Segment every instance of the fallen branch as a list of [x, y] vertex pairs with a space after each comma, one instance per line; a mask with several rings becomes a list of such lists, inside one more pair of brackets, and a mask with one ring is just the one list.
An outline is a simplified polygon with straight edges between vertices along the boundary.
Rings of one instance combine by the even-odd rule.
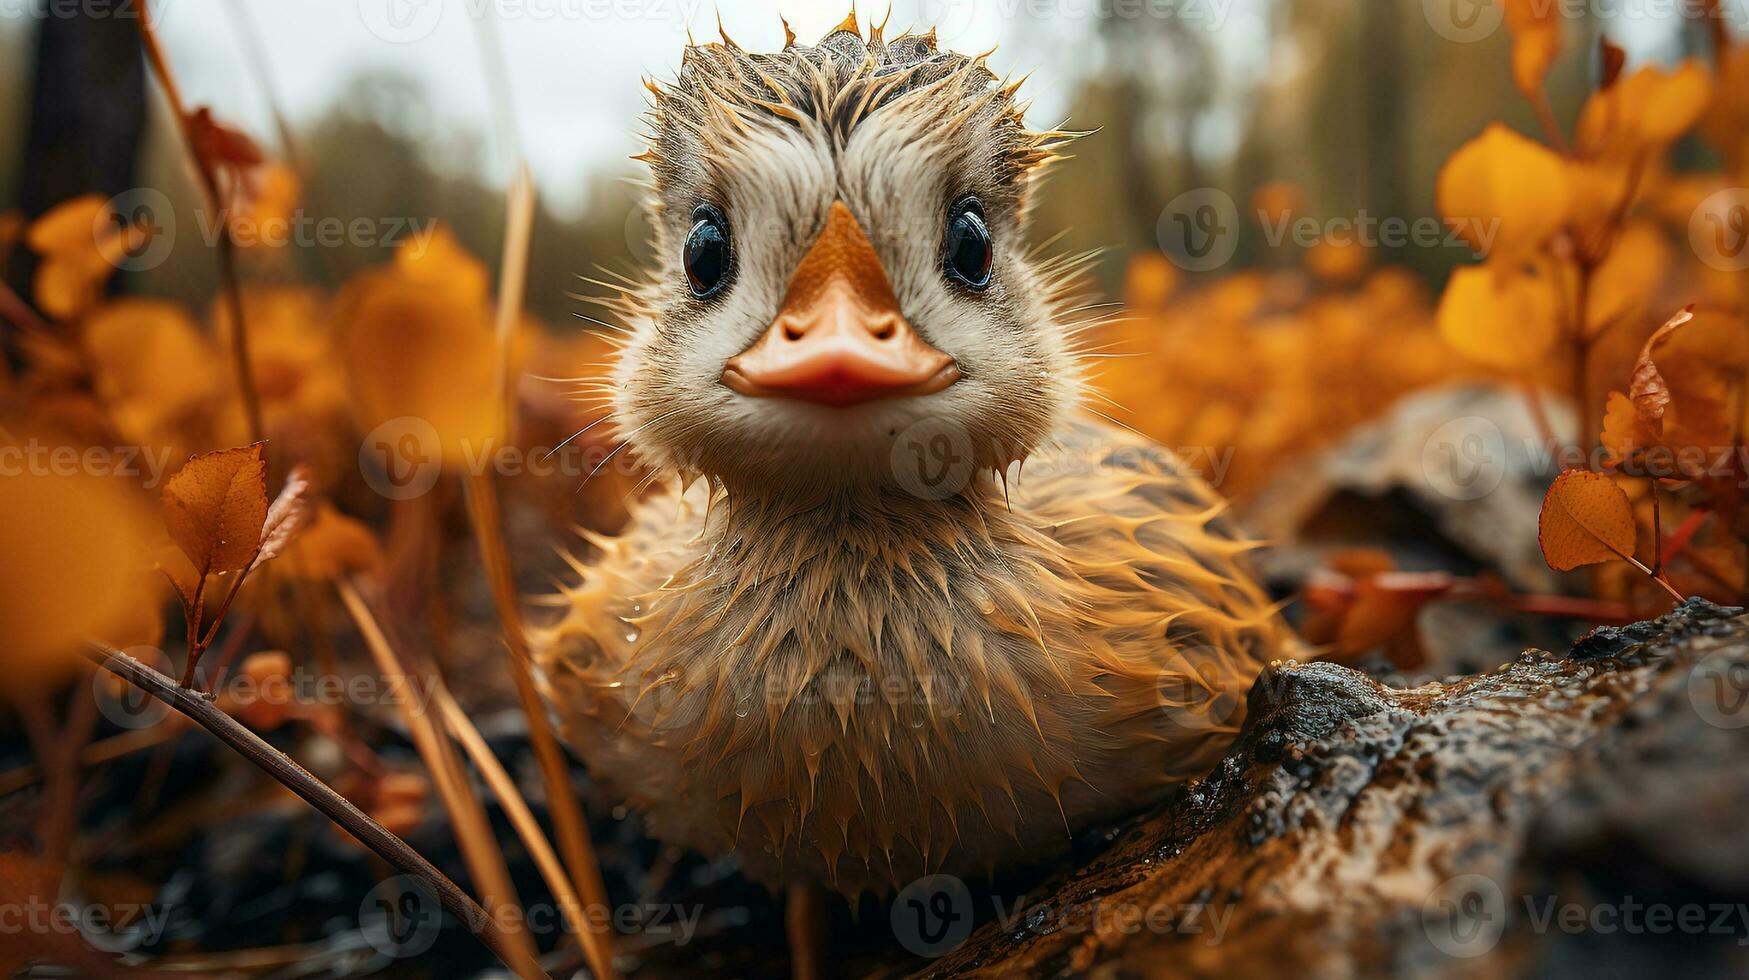
[[196, 692], [179, 686], [169, 677], [121, 651], [95, 644], [89, 655], [93, 662], [188, 717], [329, 818], [399, 871], [420, 880], [437, 897], [443, 908], [472, 932], [506, 965], [515, 962], [512, 948], [497, 922], [440, 870], [326, 784]]

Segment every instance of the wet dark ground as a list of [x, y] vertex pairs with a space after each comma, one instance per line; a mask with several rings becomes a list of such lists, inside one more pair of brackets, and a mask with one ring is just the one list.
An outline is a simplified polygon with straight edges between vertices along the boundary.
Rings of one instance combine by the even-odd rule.
[[[1072, 855], [1052, 867], [1017, 870], [999, 882], [938, 883], [899, 898], [832, 910], [832, 961], [842, 976], [1137, 976], [1327, 975], [1624, 977], [1669, 970], [1692, 976], [1749, 976], [1749, 675], [1749, 618], [1697, 601], [1657, 622], [1591, 632], [1564, 656], [1531, 652], [1487, 672], [1401, 689], [1333, 663], [1278, 664], [1252, 690], [1248, 726], [1221, 766], [1150, 814], [1077, 837]], [[387, 869], [300, 803], [271, 790], [202, 734], [176, 740], [156, 790], [152, 752], [104, 768], [83, 811], [95, 859], [81, 879], [95, 899], [134, 895], [169, 913], [167, 928], [133, 951], [195, 968], [224, 966], [223, 952], [280, 948], [288, 960], [268, 976], [467, 976], [494, 965], [466, 931], [450, 923], [421, 956], [396, 957], [383, 935], [359, 929], [361, 910]], [[579, 769], [611, 895], [627, 926], [620, 966], [633, 976], [785, 976], [781, 909], [724, 863], [671, 853], [642, 835], [636, 819], [591, 796]], [[514, 712], [483, 719], [490, 741], [540, 809], [533, 760]], [[408, 839], [459, 881], [466, 878], [446, 828], [433, 816]], [[493, 810], [525, 905], [551, 902], [507, 823]], [[407, 741], [386, 728], [374, 742], [389, 762], [415, 759]], [[148, 819], [139, 813], [145, 794], [170, 803]], [[557, 976], [576, 968], [563, 951], [549, 961]], [[0, 827], [24, 802], [0, 803]]]

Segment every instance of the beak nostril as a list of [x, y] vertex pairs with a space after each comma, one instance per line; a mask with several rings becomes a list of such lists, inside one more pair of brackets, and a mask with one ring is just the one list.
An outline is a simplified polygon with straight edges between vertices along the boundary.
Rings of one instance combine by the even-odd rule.
[[893, 338], [896, 333], [896, 328], [892, 320], [887, 319], [879, 322], [871, 331], [872, 336], [878, 340], [888, 340]]
[[793, 322], [787, 322], [783, 324], [782, 334], [785, 339], [791, 341], [798, 341], [802, 339], [806, 332]]

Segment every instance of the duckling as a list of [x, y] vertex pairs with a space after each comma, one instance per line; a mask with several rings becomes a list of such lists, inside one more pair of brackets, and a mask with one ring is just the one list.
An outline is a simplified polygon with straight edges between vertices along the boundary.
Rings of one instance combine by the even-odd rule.
[[620, 536], [595, 537], [577, 583], [549, 598], [559, 614], [535, 639], [546, 697], [595, 777], [643, 813], [655, 837], [709, 855], [735, 853], [747, 875], [778, 890], [802, 881], [849, 896], [888, 894], [927, 873], [981, 874], [1062, 851], [1075, 830], [1136, 811], [1215, 763], [1242, 720], [1245, 693], [1263, 665], [1293, 644], [1270, 599], [1243, 567], [1248, 549], [1217, 494], [1163, 448], [1081, 411], [1087, 383], [1066, 313], [1062, 278], [1024, 246], [1029, 194], [1070, 133], [1028, 131], [1013, 86], [1001, 85], [981, 60], [938, 49], [933, 34], [863, 37], [853, 16], [818, 42], [755, 55], [729, 41], [688, 46], [676, 82], [654, 85], [649, 150], [659, 269], [621, 301], [630, 321], [608, 385], [618, 438], [673, 486], [644, 498]]

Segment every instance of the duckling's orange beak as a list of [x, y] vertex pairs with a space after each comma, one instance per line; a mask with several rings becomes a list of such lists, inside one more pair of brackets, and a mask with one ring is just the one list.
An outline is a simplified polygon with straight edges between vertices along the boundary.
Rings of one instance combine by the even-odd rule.
[[826, 405], [843, 406], [884, 398], [935, 393], [956, 382], [961, 374], [953, 358], [924, 341], [907, 323], [879, 259], [863, 230], [842, 200], [833, 203], [825, 229], [796, 268], [777, 317], [757, 342], [726, 362], [721, 381], [741, 394], [757, 397], [787, 397]]

